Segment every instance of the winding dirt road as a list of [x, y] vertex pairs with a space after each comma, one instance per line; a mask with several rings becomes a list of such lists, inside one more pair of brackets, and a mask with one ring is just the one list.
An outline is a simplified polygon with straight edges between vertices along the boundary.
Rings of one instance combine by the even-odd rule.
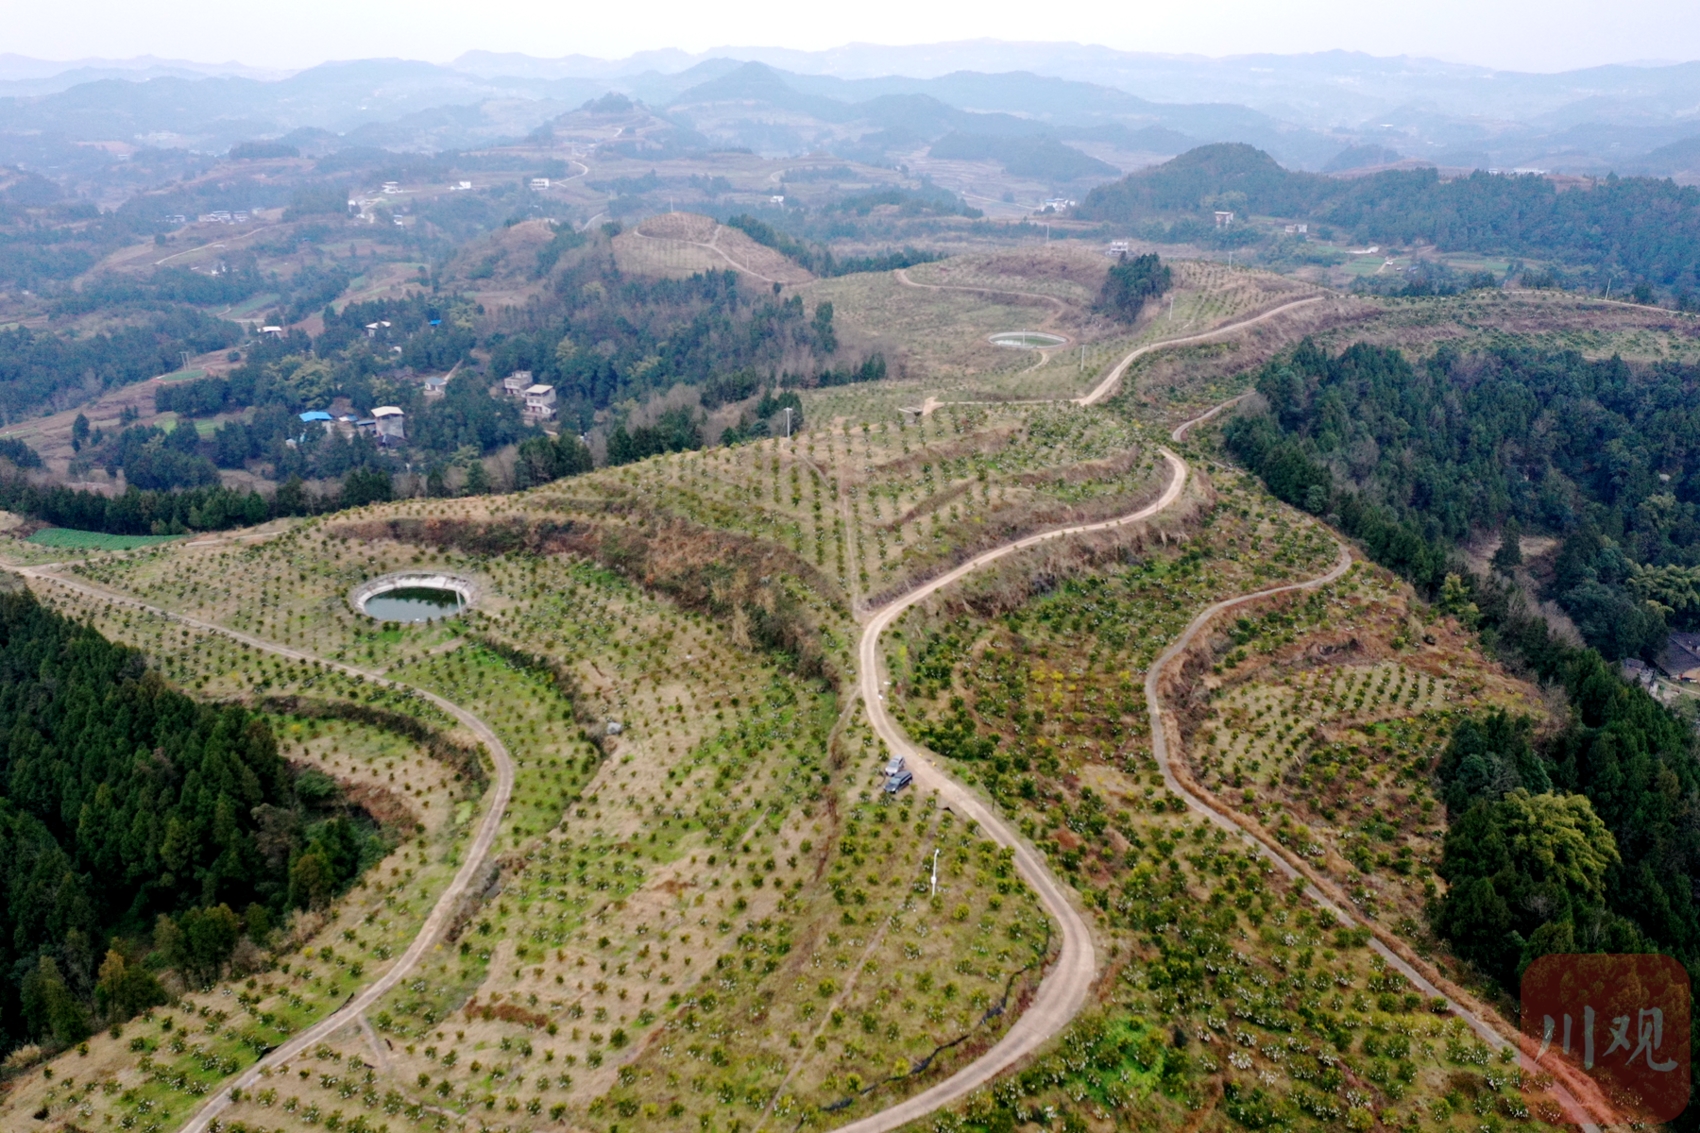
[[1047, 318], [1047, 323], [1068, 310], [1066, 302], [1059, 297], [1042, 293], [969, 285], [920, 283], [911, 279], [904, 268], [896, 268], [893, 274], [902, 285], [913, 288], [940, 291], [960, 291], [988, 295], [1016, 296], [1029, 299], [1035, 299], [1054, 306], [1053, 314]]
[[[878, 609], [865, 626], [858, 646], [859, 688], [872, 727], [894, 755], [904, 756], [918, 790], [936, 790], [941, 803], [960, 816], [977, 821], [989, 837], [1015, 850], [1015, 867], [1059, 926], [1062, 941], [1056, 965], [1046, 974], [1032, 1003], [994, 1047], [947, 1079], [906, 1100], [839, 1128], [838, 1133], [887, 1133], [963, 1097], [1012, 1067], [1063, 1030], [1083, 1007], [1096, 974], [1096, 956], [1089, 927], [1064, 886], [1053, 877], [1041, 857], [988, 806], [936, 763], [893, 722], [884, 700], [879, 645], [881, 634], [910, 607], [1000, 558], [1046, 542], [1141, 522], [1172, 506], [1182, 495], [1190, 469], [1180, 455], [1162, 448], [1172, 474], [1158, 500], [1124, 517], [1036, 534], [986, 552]], [[1354, 564], [1350, 549], [1341, 542], [1336, 563], [1323, 575], [1230, 598], [1205, 607], [1149, 668], [1145, 688], [1155, 756], [1168, 789], [1183, 798], [1190, 809], [1239, 836], [1292, 881], [1304, 880], [1308, 897], [1349, 926], [1360, 923], [1339, 897], [1327, 894], [1296, 867], [1266, 833], [1242, 820], [1176, 772], [1171, 753], [1170, 719], [1161, 699], [1163, 676], [1220, 614], [1280, 594], [1318, 589], [1342, 578]], [[1420, 971], [1407, 947], [1373, 925], [1370, 946], [1426, 995], [1442, 999], [1490, 1047], [1501, 1049], [1510, 1043], [1475, 1005], [1463, 1003]], [[1248, 395], [1241, 394], [1176, 427], [1170, 438], [1179, 445], [1191, 428], [1215, 417]], [[1584, 1110], [1562, 1083], [1554, 1083], [1553, 1092], [1571, 1113], [1599, 1112], [1598, 1101]], [[1099, 396], [1139, 352], [1182, 340], [1145, 347], [1129, 356], [1095, 392]], [[1314, 299], [1306, 299], [1264, 313], [1253, 322]], [[1583, 1123], [1585, 1133], [1599, 1133], [1596, 1125]]]
[[640, 238], [656, 242], [682, 243], [701, 248], [714, 253], [734, 269], [768, 283], [779, 283], [783, 285], [786, 281], [778, 280], [768, 277], [737, 261], [723, 248], [718, 245], [719, 225], [711, 240], [706, 242], [686, 239], [678, 237], [665, 237], [653, 236], [643, 232], [640, 225], [630, 230]]
[[[1116, 388], [1127, 369], [1135, 360], [1154, 350], [1206, 341], [1227, 333], [1260, 323], [1290, 310], [1323, 300], [1327, 296], [1318, 294], [1285, 303], [1250, 317], [1189, 336], [1162, 340], [1137, 347], [1121, 359], [1092, 391], [1073, 400], [1075, 404], [1086, 406], [1094, 405], [1105, 399]], [[1230, 402], [1216, 408], [1204, 416], [1209, 417], [1220, 411]], [[1177, 436], [1196, 422], [1189, 422], [1176, 431]]]
[[411, 691], [452, 715], [485, 745], [496, 768], [486, 812], [463, 863], [427, 917], [412, 943], [384, 975], [364, 988], [337, 1010], [293, 1037], [225, 1084], [181, 1127], [182, 1133], [204, 1133], [212, 1121], [232, 1104], [231, 1089], [252, 1089], [262, 1069], [278, 1066], [347, 1025], [360, 1021], [363, 1013], [409, 975], [442, 935], [460, 902], [487, 862], [514, 787], [514, 766], [506, 746], [483, 720], [460, 706], [432, 692], [209, 622], [144, 603], [128, 596], [53, 573], [52, 567], [19, 567], [16, 572], [42, 583], [63, 587], [93, 599], [136, 608], [201, 631], [219, 634], [257, 649], [298, 661], [313, 663], [392, 688]]
[[[1283, 313], [1327, 298], [1326, 294], [1315, 294], [1285, 303], [1239, 320], [1188, 336], [1159, 340], [1136, 347], [1120, 359], [1090, 391], [1076, 398], [1021, 400], [1003, 402], [941, 401], [929, 397], [921, 408], [923, 414], [947, 405], [1000, 404], [1049, 404], [1064, 400], [1083, 406], [1099, 404], [1114, 392], [1132, 363], [1146, 354], [1157, 350], [1207, 341], [1263, 322]], [[1057, 307], [1040, 325], [1048, 328], [1067, 307], [1061, 299], [1040, 293], [964, 285], [946, 285], [915, 282], [908, 277], [905, 269], [896, 269], [893, 274], [904, 286], [937, 291], [953, 290], [989, 295], [1003, 295], [1042, 300]], [[1178, 433], [1222, 411], [1241, 400], [1244, 394], [1216, 407], [1201, 417], [1182, 426]], [[1041, 359], [1030, 370], [1038, 370], [1048, 359], [1048, 352], [1040, 350]]]
[[976, 821], [991, 839], [1014, 849], [1016, 870], [1035, 891], [1043, 908], [1061, 927], [1061, 946], [1055, 966], [1044, 976], [1034, 1000], [992, 1049], [947, 1079], [887, 1109], [841, 1127], [838, 1133], [886, 1133], [968, 1094], [1031, 1053], [1068, 1025], [1084, 1004], [1098, 968], [1089, 926], [1064, 887], [1055, 879], [1035, 850], [1016, 835], [998, 814], [937, 765], [890, 718], [882, 692], [879, 640], [886, 628], [914, 604], [1005, 556], [1054, 540], [1138, 523], [1168, 508], [1180, 497], [1187, 480], [1188, 466], [1172, 451], [1161, 449], [1171, 473], [1158, 500], [1120, 518], [1035, 534], [988, 551], [877, 609], [864, 628], [858, 647], [860, 690], [871, 725], [893, 754], [905, 757], [917, 790], [936, 790], [940, 803], [962, 818]]
[[[1306, 896], [1320, 907], [1329, 910], [1343, 925], [1368, 927], [1373, 934], [1368, 945], [1428, 997], [1442, 999], [1484, 1043], [1496, 1050], [1514, 1045], [1489, 1020], [1485, 1011], [1455, 998], [1454, 989], [1438, 986], [1410, 948], [1384, 929], [1357, 917], [1338, 888], [1330, 884], [1326, 893], [1312, 870], [1303, 867], [1262, 829], [1204, 790], [1183, 767], [1178, 774], [1170, 740], [1178, 741], [1178, 730], [1163, 703], [1162, 688], [1166, 673], [1191, 647], [1218, 616], [1241, 606], [1285, 594], [1315, 590], [1339, 580], [1351, 569], [1354, 560], [1348, 546], [1340, 541], [1338, 559], [1326, 573], [1304, 581], [1275, 586], [1219, 601], [1203, 609], [1150, 666], [1143, 689], [1151, 727], [1153, 755], [1167, 788], [1183, 799], [1189, 809], [1229, 832], [1240, 836], [1290, 882], [1304, 882]], [[1562, 1082], [1554, 1082], [1552, 1091], [1569, 1114], [1612, 1113], [1589, 1081], [1568, 1075], [1574, 1093]], [[1249, 396], [1243, 393], [1176, 427], [1171, 438], [1178, 444], [1187, 432]], [[1585, 1133], [1598, 1133], [1598, 1125], [1584, 1121], [1580, 1124]], [[1578, 1103], [1578, 1094], [1586, 1099], [1587, 1105]]]

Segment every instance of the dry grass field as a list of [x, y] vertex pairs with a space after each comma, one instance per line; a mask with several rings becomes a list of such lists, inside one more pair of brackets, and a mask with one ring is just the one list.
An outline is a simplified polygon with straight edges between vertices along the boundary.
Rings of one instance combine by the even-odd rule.
[[615, 261], [622, 271], [638, 274], [682, 278], [698, 272], [735, 270], [759, 283], [801, 284], [813, 279], [809, 272], [781, 254], [754, 241], [743, 231], [716, 223], [712, 218], [692, 213], [669, 213], [650, 217], [614, 238]]

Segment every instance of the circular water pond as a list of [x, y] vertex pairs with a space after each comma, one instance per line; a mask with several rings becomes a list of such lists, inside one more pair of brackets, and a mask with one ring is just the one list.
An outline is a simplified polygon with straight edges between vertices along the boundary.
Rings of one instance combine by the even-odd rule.
[[464, 603], [461, 595], [456, 591], [427, 587], [402, 587], [366, 599], [365, 612], [376, 620], [391, 622], [416, 622], [427, 621], [459, 612]]
[[380, 622], [421, 623], [457, 615], [473, 604], [477, 593], [469, 580], [446, 574], [417, 572], [389, 575], [363, 583], [348, 598], [355, 609]]
[[1047, 349], [1063, 345], [1068, 341], [1065, 337], [1043, 332], [1029, 331], [1002, 332], [988, 337], [992, 345], [1018, 349]]

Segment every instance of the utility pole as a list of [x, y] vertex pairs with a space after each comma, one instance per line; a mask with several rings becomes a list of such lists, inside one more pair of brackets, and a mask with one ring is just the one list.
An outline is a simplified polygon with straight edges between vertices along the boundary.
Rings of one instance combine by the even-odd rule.
[[1172, 322], [1174, 315], [1174, 307], [1175, 297], [1172, 291], [1170, 294], [1169, 311], [1168, 319]]

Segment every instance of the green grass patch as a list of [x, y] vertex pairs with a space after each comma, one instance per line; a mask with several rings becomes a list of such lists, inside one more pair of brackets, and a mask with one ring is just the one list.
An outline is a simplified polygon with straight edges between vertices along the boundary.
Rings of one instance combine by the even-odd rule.
[[164, 543], [183, 538], [177, 535], [147, 536], [117, 535], [63, 528], [45, 528], [29, 536], [25, 542], [48, 547], [83, 550], [127, 550]]
[[281, 297], [276, 293], [263, 293], [231, 307], [226, 313], [231, 316], [240, 316], [254, 313], [266, 307], [277, 304]]

